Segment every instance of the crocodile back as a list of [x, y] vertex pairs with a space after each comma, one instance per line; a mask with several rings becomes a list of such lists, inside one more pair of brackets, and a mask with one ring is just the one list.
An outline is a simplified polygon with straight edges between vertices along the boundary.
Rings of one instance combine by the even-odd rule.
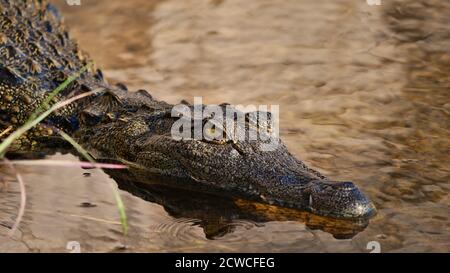
[[[73, 74], [78, 72], [90, 62], [88, 56], [78, 48], [77, 42], [71, 40], [67, 31], [56, 8], [40, 0], [0, 0], [0, 121], [4, 129], [6, 124], [15, 127], [23, 123], [40, 104], [47, 95]], [[86, 92], [96, 87], [105, 85], [101, 72], [91, 67], [88, 71], [84, 73], [57, 96], [54, 100], [60, 100], [74, 95], [81, 92]], [[76, 112], [77, 105], [73, 104], [56, 113], [53, 117], [68, 118]]]

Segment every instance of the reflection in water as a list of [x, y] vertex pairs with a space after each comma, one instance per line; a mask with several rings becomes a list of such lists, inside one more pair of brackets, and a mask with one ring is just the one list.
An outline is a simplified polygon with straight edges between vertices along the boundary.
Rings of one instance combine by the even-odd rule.
[[240, 222], [240, 220], [251, 221], [257, 223], [262, 223], [272, 221], [296, 221], [304, 224], [311, 229], [319, 229], [329, 233], [338, 239], [347, 239], [351, 238], [364, 229], [368, 225], [368, 220], [350, 221], [333, 219], [322, 217], [292, 209], [278, 207], [249, 201], [237, 198], [229, 197], [219, 192], [215, 194], [196, 191], [191, 186], [191, 190], [176, 188], [167, 186], [167, 181], [155, 182], [144, 174], [140, 173], [139, 174], [123, 171], [112, 171], [110, 170], [106, 172], [118, 183], [119, 188], [127, 191], [145, 200], [162, 205], [167, 212], [172, 216], [178, 218], [182, 218], [195, 219], [199, 220], [196, 224], [203, 228], [206, 238], [211, 239], [218, 238], [234, 231], [235, 224]]

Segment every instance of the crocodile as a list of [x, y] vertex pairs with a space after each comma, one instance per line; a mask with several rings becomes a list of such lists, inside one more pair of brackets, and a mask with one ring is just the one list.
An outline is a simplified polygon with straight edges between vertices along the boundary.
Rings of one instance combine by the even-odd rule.
[[349, 239], [361, 232], [368, 226], [370, 219], [362, 218], [357, 220], [351, 219], [332, 219], [328, 217], [319, 216], [295, 209], [276, 206], [239, 198], [234, 198], [221, 194], [215, 194], [211, 192], [196, 188], [189, 188], [171, 187], [162, 183], [154, 183], [153, 178], [143, 177], [136, 173], [128, 170], [122, 170], [106, 169], [106, 173], [117, 182], [119, 188], [144, 200], [161, 205], [171, 217], [183, 219], [195, 219], [195, 224], [202, 228], [207, 239], [216, 239], [235, 231], [236, 224], [242, 224], [244, 220], [248, 225], [257, 225], [274, 221], [293, 221], [302, 223], [311, 230], [321, 230], [331, 235], [336, 239]]
[[[94, 90], [102, 90], [92, 95], [76, 101], [65, 107], [56, 111], [13, 143], [8, 151], [17, 152], [37, 151], [44, 148], [54, 149], [61, 140], [59, 129], [75, 139], [97, 159], [111, 159], [126, 163], [142, 177], [154, 177], [163, 183], [171, 183], [178, 187], [190, 187], [216, 191], [220, 194], [241, 196], [247, 199], [310, 212], [318, 215], [347, 219], [370, 218], [377, 212], [374, 205], [353, 182], [331, 180], [306, 165], [290, 153], [279, 137], [273, 149], [261, 149], [268, 141], [262, 139], [236, 138], [232, 134], [223, 140], [215, 140], [202, 136], [198, 138], [174, 138], [171, 130], [177, 122], [186, 117], [183, 112], [175, 111], [174, 105], [155, 99], [146, 90], [129, 91], [124, 84], [110, 85], [105, 78], [101, 70], [89, 65], [91, 60], [87, 53], [81, 50], [75, 40], [71, 39], [59, 11], [53, 6], [42, 0], [0, 0], [0, 135], [3, 139], [14, 130], [25, 123], [52, 91], [85, 67], [90, 67], [53, 98], [52, 104]], [[236, 114], [245, 116], [243, 128], [257, 128], [264, 134], [270, 134], [271, 114], [258, 111], [245, 114], [236, 110]], [[219, 134], [231, 134], [225, 130], [219, 131], [223, 121], [216, 116], [194, 116], [192, 120], [203, 123], [215, 120]], [[195, 110], [197, 106], [183, 101], [184, 109]], [[219, 108], [224, 109], [230, 106], [222, 103]], [[206, 109], [206, 105], [200, 105], [200, 109]], [[268, 119], [259, 119], [265, 115]]]

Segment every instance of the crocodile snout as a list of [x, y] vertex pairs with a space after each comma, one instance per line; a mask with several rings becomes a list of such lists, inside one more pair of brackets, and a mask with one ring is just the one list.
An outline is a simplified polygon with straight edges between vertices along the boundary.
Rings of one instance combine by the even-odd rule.
[[370, 200], [351, 182], [335, 182], [324, 180], [311, 181], [309, 186], [305, 190], [304, 194], [308, 196], [307, 209], [316, 214], [340, 218], [370, 218], [376, 213], [376, 209]]

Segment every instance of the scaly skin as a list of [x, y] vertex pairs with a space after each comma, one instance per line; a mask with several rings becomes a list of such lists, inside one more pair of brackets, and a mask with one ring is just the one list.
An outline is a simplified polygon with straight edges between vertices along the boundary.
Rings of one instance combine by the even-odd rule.
[[[163, 177], [162, 182], [177, 181], [177, 185], [219, 190], [267, 203], [309, 211], [321, 215], [339, 218], [356, 218], [373, 216], [375, 208], [352, 182], [332, 182], [291, 155], [281, 141], [277, 140], [277, 148], [271, 151], [262, 151], [262, 140], [241, 140], [229, 136], [229, 141], [209, 141], [205, 139], [175, 140], [171, 135], [172, 125], [179, 119], [171, 114], [173, 105], [153, 99], [146, 91], [128, 92], [124, 85], [110, 86], [104, 81], [101, 71], [90, 69], [61, 93], [55, 100], [60, 100], [101, 87], [105, 90], [98, 95], [77, 102], [55, 113], [13, 145], [11, 151], [27, 151], [39, 149], [42, 143], [52, 143], [55, 135], [48, 125], [63, 129], [74, 137], [97, 158], [109, 158], [130, 163], [140, 180], [150, 176]], [[76, 43], [70, 39], [57, 11], [53, 6], [43, 4], [39, 1], [12, 1], [0, 0], [0, 96], [0, 131], [10, 132], [25, 122], [31, 114], [47, 95], [70, 75], [78, 71], [89, 62], [85, 54], [80, 51]], [[268, 127], [248, 114], [244, 128]], [[202, 120], [215, 120], [215, 117]]]

